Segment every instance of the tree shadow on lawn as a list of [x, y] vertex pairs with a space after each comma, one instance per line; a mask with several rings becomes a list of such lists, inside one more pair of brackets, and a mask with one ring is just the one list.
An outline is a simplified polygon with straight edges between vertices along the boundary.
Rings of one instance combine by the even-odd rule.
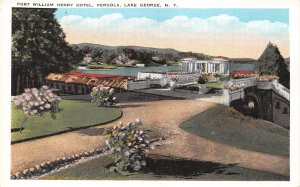
[[122, 108], [120, 109], [125, 108], [136, 108], [146, 106], [142, 104], [117, 104], [116, 107], [118, 108]]
[[91, 136], [102, 136], [104, 131], [104, 128], [100, 128], [90, 127], [91, 128], [83, 129], [76, 132], [82, 134], [83, 134]]
[[110, 155], [105, 155], [105, 156], [93, 159], [63, 170], [51, 174], [41, 178], [42, 179], [56, 179], [63, 180], [61, 179], [74, 180], [207, 180], [212, 181], [235, 180], [244, 180], [289, 180], [289, 177], [279, 175], [271, 173], [255, 170], [240, 167], [235, 164], [223, 164], [206, 161], [201, 161], [182, 159], [157, 155], [150, 155], [147, 158], [147, 166], [144, 171], [134, 172], [128, 175], [122, 175], [115, 172], [111, 172], [109, 169], [113, 164], [114, 158]]
[[155, 177], [162, 178], [165, 176], [173, 176], [177, 178], [191, 179], [192, 178], [200, 175], [211, 174], [235, 175], [236, 175], [240, 174], [236, 172], [227, 172], [227, 169], [235, 166], [238, 164], [222, 164], [213, 162], [205, 161], [201, 161], [181, 159], [176, 158], [160, 157], [154, 156], [156, 157], [152, 157], [146, 159], [148, 164], [146, 168], [143, 172], [143, 173], [147, 174], [151, 174], [155, 176]]

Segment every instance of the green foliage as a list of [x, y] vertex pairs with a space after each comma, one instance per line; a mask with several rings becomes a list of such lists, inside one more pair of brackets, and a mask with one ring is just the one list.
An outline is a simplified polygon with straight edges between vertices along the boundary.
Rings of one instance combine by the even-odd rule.
[[124, 55], [132, 61], [142, 63], [148, 66], [155, 66], [167, 64], [174, 65], [178, 65], [181, 59], [188, 56], [193, 56], [201, 60], [212, 58], [207, 55], [201, 53], [185, 52], [180, 52], [175, 50], [169, 49], [158, 49], [152, 48], [136, 47], [130, 48], [132, 47], [109, 47], [100, 45], [90, 44], [77, 44], [76, 46], [80, 48], [83, 54], [90, 53], [92, 57], [95, 61], [100, 62], [106, 64], [115, 64], [119, 55]]
[[116, 104], [116, 97], [114, 95], [114, 89], [109, 87], [105, 87], [101, 85], [98, 85], [92, 89], [91, 95], [92, 99], [91, 98], [91, 103], [93, 103], [98, 107], [107, 106], [111, 106], [115, 104]]
[[72, 56], [77, 56], [65, 40], [65, 34], [54, 16], [56, 9], [20, 8], [13, 8], [12, 11], [12, 93], [13, 95], [21, 93], [24, 88], [40, 87], [44, 81], [44, 77], [51, 72], [57, 73], [67, 71], [72, 68], [72, 63], [77, 59]]
[[222, 89], [223, 86], [222, 81], [218, 81], [216, 82], [207, 82], [206, 85], [207, 88]]
[[289, 83], [290, 77], [289, 72], [282, 56], [277, 46], [271, 43], [269, 43], [264, 51], [258, 60], [259, 63], [257, 63], [255, 68], [258, 73], [262, 75], [275, 75], [279, 77], [279, 82], [284, 85], [284, 86], [289, 88]]
[[[128, 123], [126, 126], [122, 124], [118, 127], [109, 128], [104, 131], [103, 135], [107, 136], [108, 139], [106, 143], [113, 154], [115, 159], [114, 164], [110, 169], [111, 171], [115, 171], [121, 174], [127, 174], [126, 172], [138, 171], [145, 167], [146, 167], [145, 155], [150, 147], [150, 141], [146, 137], [146, 133], [138, 129], [138, 125], [142, 125], [139, 119], [136, 119], [135, 122]], [[155, 147], [151, 147], [152, 149]]]

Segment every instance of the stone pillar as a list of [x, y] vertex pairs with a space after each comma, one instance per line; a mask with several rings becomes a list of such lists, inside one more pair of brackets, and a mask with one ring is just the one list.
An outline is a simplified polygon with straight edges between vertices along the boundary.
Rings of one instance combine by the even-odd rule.
[[230, 96], [230, 91], [227, 89], [223, 89], [223, 104], [227, 106], [230, 106], [231, 99]]

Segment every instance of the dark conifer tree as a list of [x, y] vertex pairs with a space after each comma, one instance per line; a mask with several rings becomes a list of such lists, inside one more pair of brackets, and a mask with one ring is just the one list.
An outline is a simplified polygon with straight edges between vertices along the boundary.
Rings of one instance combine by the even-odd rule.
[[258, 60], [258, 62], [255, 69], [259, 74], [266, 75], [277, 75], [279, 78], [279, 82], [285, 86], [285, 87], [289, 88], [290, 73], [287, 69], [287, 65], [284, 61], [284, 59], [281, 54], [277, 46], [269, 42], [269, 43], [264, 51]]

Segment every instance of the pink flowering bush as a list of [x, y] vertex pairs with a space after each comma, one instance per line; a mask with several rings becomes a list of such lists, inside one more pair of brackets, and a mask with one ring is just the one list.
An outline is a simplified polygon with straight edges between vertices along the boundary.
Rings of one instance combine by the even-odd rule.
[[263, 75], [258, 77], [257, 81], [262, 82], [270, 82], [275, 81], [279, 79], [279, 77], [274, 75]]
[[105, 106], [111, 106], [115, 104], [116, 104], [116, 98], [114, 94], [114, 89], [109, 87], [105, 87], [101, 85], [97, 85], [99, 86], [93, 87], [91, 94], [90, 94], [92, 98], [91, 101], [92, 104], [93, 102], [96, 106], [100, 107]]
[[45, 113], [50, 113], [52, 118], [55, 118], [55, 114], [61, 110], [59, 107], [59, 102], [61, 98], [54, 94], [51, 89], [50, 90], [48, 86], [43, 86], [39, 89], [35, 88], [29, 88], [25, 89], [23, 94], [18, 95], [13, 98], [13, 102], [16, 109], [22, 110], [26, 116], [26, 118], [21, 123], [21, 127], [23, 126], [29, 116], [42, 115]]
[[149, 149], [154, 149], [154, 147], [150, 145], [150, 141], [146, 137], [146, 133], [143, 131], [138, 129], [138, 126], [141, 125], [141, 120], [137, 119], [133, 122], [129, 123], [126, 125], [121, 124], [120, 126], [116, 126], [105, 130], [104, 134], [107, 138], [106, 143], [108, 147], [112, 152], [115, 158], [114, 165], [110, 169], [111, 171], [115, 171], [121, 174], [125, 174], [127, 170], [131, 172], [134, 171], [138, 171], [146, 167], [145, 155], [148, 153]]
[[226, 84], [222, 87], [225, 89], [227, 89], [231, 91], [237, 90], [245, 87], [245, 85], [243, 84]]
[[39, 89], [35, 88], [29, 88], [25, 89], [23, 94], [15, 96], [13, 100], [14, 106], [18, 109], [23, 110], [24, 114], [30, 116], [37, 115], [41, 115], [45, 113], [45, 112], [49, 112], [53, 118], [55, 115], [59, 111], [59, 107], [58, 105], [61, 98], [54, 94], [51, 89], [50, 90], [48, 86], [43, 86]]
[[177, 82], [179, 79], [176, 75], [173, 75], [170, 77], [171, 81]]

